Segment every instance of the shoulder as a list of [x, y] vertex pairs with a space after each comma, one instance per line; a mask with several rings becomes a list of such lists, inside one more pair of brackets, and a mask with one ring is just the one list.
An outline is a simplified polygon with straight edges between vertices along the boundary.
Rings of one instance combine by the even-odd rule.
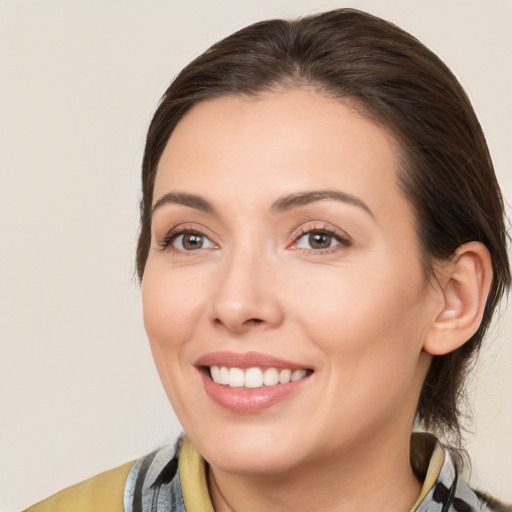
[[94, 510], [100, 510], [103, 512], [123, 512], [124, 507], [123, 503], [124, 491], [126, 480], [134, 463], [133, 461], [90, 478], [82, 482], [67, 488], [40, 502], [27, 509], [25, 512], [90, 512]]

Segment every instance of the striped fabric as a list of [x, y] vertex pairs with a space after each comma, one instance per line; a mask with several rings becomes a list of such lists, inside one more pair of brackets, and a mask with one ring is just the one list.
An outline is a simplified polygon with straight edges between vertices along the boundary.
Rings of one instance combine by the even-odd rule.
[[[442, 461], [441, 465], [433, 471], [432, 465], [428, 468], [422, 493], [423, 497], [413, 508], [410, 512], [506, 512], [512, 510], [510, 507], [506, 507], [478, 492], [473, 491], [461, 477], [449, 451], [436, 440], [431, 455], [430, 462], [437, 458]], [[434, 438], [428, 434], [423, 434], [422, 437]], [[414, 440], [412, 446], [413, 450], [415, 446]]]
[[[185, 449], [180, 450], [181, 445], [179, 441], [176, 447], [168, 445], [138, 460], [132, 468], [127, 480], [124, 497], [125, 512], [205, 512], [213, 509], [207, 493], [206, 478], [203, 461], [188, 439], [185, 440]], [[414, 433], [411, 444], [411, 462], [416, 474], [421, 476], [425, 482], [419, 499], [410, 512], [512, 512], [512, 507], [504, 505], [478, 491], [473, 491], [460, 476], [449, 451], [445, 448], [430, 434]], [[184, 451], [189, 451], [187, 458], [194, 457], [201, 461], [200, 470], [193, 474], [181, 471]], [[187, 499], [187, 493], [205, 494], [203, 506], [197, 506], [202, 501]], [[197, 504], [188, 508], [184, 504], [193, 502]], [[186, 482], [181, 482], [180, 478], [191, 480]]]
[[187, 512], [184, 505], [178, 469], [178, 462], [177, 453], [173, 445], [166, 445], [158, 450], [136, 461], [127, 478], [124, 496], [124, 512]]

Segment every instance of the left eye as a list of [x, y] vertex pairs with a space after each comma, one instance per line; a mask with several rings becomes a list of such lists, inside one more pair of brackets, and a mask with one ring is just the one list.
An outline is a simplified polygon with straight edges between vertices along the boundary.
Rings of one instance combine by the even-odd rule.
[[296, 247], [300, 249], [310, 249], [319, 250], [328, 249], [340, 245], [341, 242], [333, 235], [328, 233], [322, 232], [309, 232], [311, 233], [306, 233], [299, 238]]
[[197, 233], [184, 233], [174, 238], [172, 244], [176, 249], [184, 251], [191, 251], [206, 248], [211, 248], [215, 245], [204, 235]]

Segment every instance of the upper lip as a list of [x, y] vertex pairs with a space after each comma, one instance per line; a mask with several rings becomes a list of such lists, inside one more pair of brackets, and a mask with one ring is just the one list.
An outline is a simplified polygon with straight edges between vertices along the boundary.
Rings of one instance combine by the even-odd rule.
[[253, 367], [266, 368], [290, 369], [291, 370], [310, 369], [308, 366], [266, 354], [252, 351], [243, 353], [230, 352], [226, 351], [219, 351], [206, 354], [202, 356], [196, 361], [195, 365], [199, 367], [221, 366], [245, 369]]

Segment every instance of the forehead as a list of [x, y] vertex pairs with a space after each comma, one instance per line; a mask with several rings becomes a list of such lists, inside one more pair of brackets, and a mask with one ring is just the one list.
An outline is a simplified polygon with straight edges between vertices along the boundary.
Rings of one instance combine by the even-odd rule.
[[219, 194], [219, 199], [228, 199], [230, 190], [232, 197], [255, 197], [286, 192], [292, 193], [306, 189], [334, 188], [370, 200], [376, 208], [385, 210], [399, 193], [396, 171], [400, 161], [398, 146], [387, 130], [367, 119], [351, 105], [308, 90], [300, 90], [270, 92], [256, 97], [223, 97], [199, 103], [179, 122], [168, 142], [158, 166], [154, 196], [156, 201], [160, 195], [175, 189], [207, 195]]

